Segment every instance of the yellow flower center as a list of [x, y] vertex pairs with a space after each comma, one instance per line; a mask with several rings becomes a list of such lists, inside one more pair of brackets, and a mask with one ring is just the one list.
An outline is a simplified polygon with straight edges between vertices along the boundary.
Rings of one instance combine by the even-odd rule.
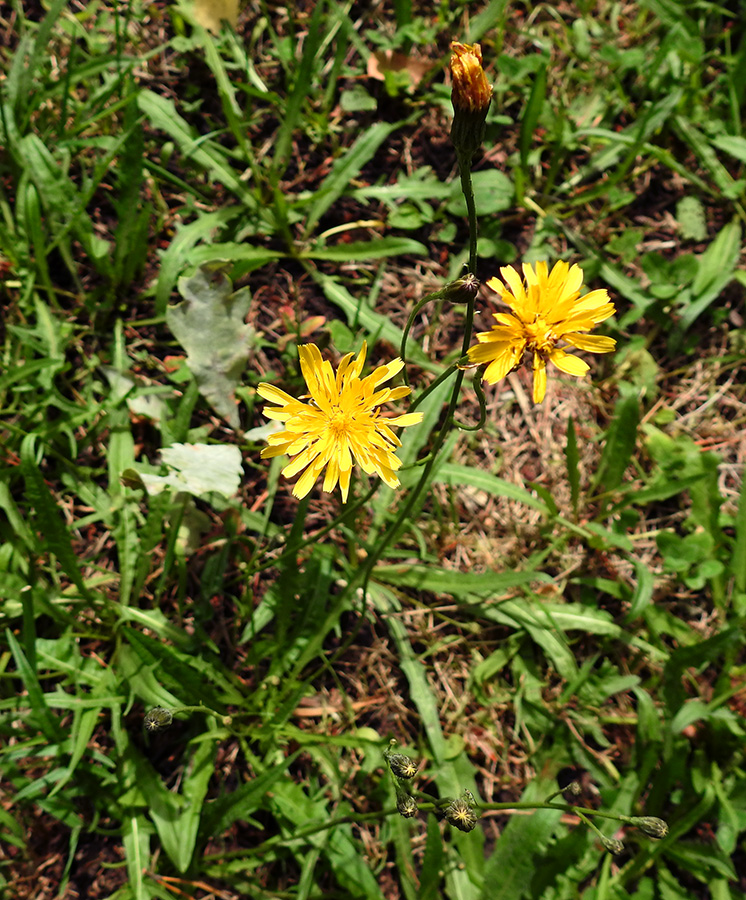
[[537, 317], [533, 323], [524, 323], [524, 331], [527, 343], [527, 348], [532, 351], [544, 355], [551, 353], [555, 346], [557, 338], [546, 321], [542, 317]]
[[349, 412], [339, 407], [334, 407], [330, 415], [328, 416], [329, 428], [334, 437], [338, 439], [344, 435], [349, 434], [352, 421], [352, 417]]

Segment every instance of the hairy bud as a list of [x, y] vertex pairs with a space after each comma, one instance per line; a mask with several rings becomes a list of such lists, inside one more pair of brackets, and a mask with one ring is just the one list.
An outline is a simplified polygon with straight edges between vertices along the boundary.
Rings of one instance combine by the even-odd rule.
[[662, 819], [655, 817], [646, 816], [644, 817], [631, 817], [628, 821], [629, 824], [637, 828], [647, 836], [654, 839], [663, 839], [668, 833], [669, 829], [667, 823]]
[[462, 794], [459, 798], [452, 800], [445, 806], [443, 811], [446, 819], [451, 825], [464, 832], [470, 832], [476, 827], [478, 816], [475, 807], [475, 801], [473, 796], [470, 791], [464, 790]]
[[443, 288], [443, 295], [446, 300], [453, 303], [466, 303], [473, 299], [477, 295], [480, 284], [479, 280], [472, 273], [468, 273], [463, 277], [449, 283]]
[[605, 850], [614, 855], [620, 855], [625, 849], [624, 844], [620, 839], [611, 838], [601, 835], [600, 838], [601, 843]]
[[418, 767], [416, 762], [410, 758], [402, 754], [392, 752], [392, 748], [396, 746], [396, 741], [392, 739], [390, 743], [390, 747], [383, 751], [384, 757], [393, 775], [399, 779], [412, 779], [417, 773]]
[[402, 817], [407, 818], [412, 818], [418, 813], [418, 805], [415, 799], [401, 788], [397, 787], [396, 794], [396, 804], [397, 810]]
[[144, 726], [147, 731], [153, 733], [163, 731], [169, 728], [173, 721], [173, 715], [171, 711], [162, 707], [155, 707], [150, 710], [144, 718]]

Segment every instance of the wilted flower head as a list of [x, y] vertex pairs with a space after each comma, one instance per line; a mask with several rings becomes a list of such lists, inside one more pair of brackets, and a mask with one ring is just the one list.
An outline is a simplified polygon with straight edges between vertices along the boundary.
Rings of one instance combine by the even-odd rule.
[[470, 162], [473, 155], [482, 143], [486, 118], [492, 95], [492, 88], [483, 69], [480, 44], [468, 45], [453, 41], [451, 47], [452, 53], [450, 64], [452, 79], [452, 101], [454, 109], [454, 118], [451, 131], [451, 139], [462, 161]]
[[342, 358], [335, 374], [329, 361], [324, 361], [314, 343], [298, 347], [302, 372], [310, 394], [310, 403], [297, 400], [273, 385], [261, 383], [256, 390], [263, 398], [278, 405], [264, 408], [264, 416], [285, 423], [285, 429], [268, 437], [269, 446], [262, 451], [262, 459], [287, 454], [293, 458], [281, 472], [288, 478], [306, 469], [292, 490], [298, 499], [306, 496], [322, 471], [326, 469], [322, 490], [330, 493], [339, 482], [343, 501], [347, 500], [353, 461], [369, 475], [378, 475], [389, 487], [396, 488], [400, 483], [395, 473], [401, 464], [394, 451], [402, 444], [389, 426], [408, 426], [422, 421], [422, 412], [384, 418], [378, 407], [387, 402], [397, 400], [410, 394], [410, 387], [379, 388], [399, 372], [404, 365], [400, 358], [377, 368], [365, 378], [360, 377], [366, 354], [366, 343], [356, 357], [350, 352]]
[[589, 371], [589, 365], [578, 357], [568, 353], [558, 345], [561, 341], [581, 350], [599, 353], [612, 352], [615, 348], [615, 339], [603, 336], [591, 336], [586, 333], [616, 312], [606, 290], [594, 290], [580, 297], [583, 275], [580, 267], [560, 261], [549, 272], [547, 262], [537, 262], [535, 270], [529, 263], [522, 266], [525, 284], [515, 267], [503, 267], [500, 271], [505, 283], [494, 277], [486, 284], [500, 295], [511, 312], [493, 314], [497, 322], [490, 331], [477, 334], [479, 343], [468, 350], [471, 365], [487, 364], [483, 379], [492, 385], [520, 365], [527, 350], [533, 354], [534, 387], [533, 398], [536, 404], [544, 399], [547, 384], [546, 365], [548, 360], [566, 374], [581, 377]]

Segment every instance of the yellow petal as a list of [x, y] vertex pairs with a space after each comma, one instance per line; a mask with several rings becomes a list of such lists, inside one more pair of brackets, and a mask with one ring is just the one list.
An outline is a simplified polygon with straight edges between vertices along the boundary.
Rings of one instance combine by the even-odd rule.
[[311, 468], [310, 468], [305, 471], [301, 477], [296, 483], [292, 492], [295, 497], [299, 499], [303, 498], [309, 493], [315, 482], [318, 474]]
[[494, 384], [506, 376], [512, 369], [520, 358], [520, 354], [519, 349], [510, 344], [506, 349], [489, 364], [486, 369], [483, 376], [483, 380], [490, 384]]
[[605, 336], [588, 335], [570, 332], [562, 335], [563, 339], [579, 349], [590, 352], [601, 353], [614, 352], [616, 345], [615, 339]]
[[533, 399], [534, 403], [541, 403], [545, 397], [547, 384], [546, 362], [538, 353], [534, 354], [533, 369], [534, 376], [533, 389]]
[[584, 360], [569, 354], [564, 351], [556, 348], [550, 355], [551, 362], [559, 369], [567, 374], [578, 377], [582, 377], [589, 371], [590, 367]]
[[386, 419], [386, 424], [390, 425], [393, 424], [401, 427], [405, 427], [411, 425], [418, 424], [423, 420], [424, 414], [420, 412], [413, 412]]

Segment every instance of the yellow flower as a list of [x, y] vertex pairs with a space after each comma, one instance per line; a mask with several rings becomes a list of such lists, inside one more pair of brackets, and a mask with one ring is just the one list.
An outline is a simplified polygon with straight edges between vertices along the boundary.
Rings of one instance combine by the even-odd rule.
[[353, 459], [368, 475], [378, 475], [389, 487], [396, 488], [400, 483], [395, 473], [401, 464], [394, 451], [402, 444], [389, 426], [408, 426], [422, 421], [422, 413], [413, 413], [387, 418], [382, 417], [378, 406], [410, 395], [409, 387], [378, 388], [400, 371], [404, 364], [398, 359], [377, 368], [365, 378], [360, 377], [366, 354], [365, 342], [356, 359], [351, 352], [341, 359], [335, 376], [330, 362], [324, 360], [314, 343], [298, 347], [301, 369], [310, 394], [310, 403], [300, 402], [273, 385], [262, 383], [256, 388], [260, 396], [278, 406], [264, 408], [264, 416], [285, 423], [285, 429], [268, 437], [269, 446], [262, 451], [262, 459], [285, 454], [293, 457], [281, 472], [288, 478], [306, 469], [292, 490], [298, 499], [306, 496], [322, 471], [326, 468], [322, 490], [330, 493], [339, 481], [344, 502], [348, 496]]
[[452, 102], [455, 110], [461, 110], [472, 113], [478, 112], [487, 114], [492, 94], [492, 88], [488, 81], [482, 65], [482, 56], [480, 44], [469, 45], [456, 42], [451, 42], [452, 55], [450, 61], [450, 67], [452, 78]]
[[486, 282], [511, 309], [511, 313], [495, 313], [496, 324], [490, 331], [477, 334], [479, 343], [468, 350], [471, 365], [488, 364], [483, 376], [486, 382], [494, 384], [520, 365], [526, 350], [532, 351], [534, 378], [533, 397], [535, 404], [543, 401], [546, 390], [546, 362], [550, 361], [563, 372], [580, 378], [590, 370], [587, 363], [556, 345], [561, 341], [585, 351], [604, 353], [614, 351], [616, 342], [612, 338], [584, 334], [616, 312], [606, 290], [594, 290], [580, 298], [583, 275], [580, 267], [559, 261], [549, 273], [547, 262], [538, 262], [535, 269], [529, 264], [522, 265], [525, 285], [515, 267], [505, 267], [500, 270], [506, 285], [495, 277]]
[[451, 139], [461, 159], [470, 164], [472, 158], [481, 145], [484, 135], [486, 117], [488, 112], [493, 90], [483, 69], [480, 44], [468, 45], [453, 41], [451, 45], [452, 55], [450, 61], [450, 67], [452, 78], [452, 101], [454, 109], [454, 117], [451, 130]]

